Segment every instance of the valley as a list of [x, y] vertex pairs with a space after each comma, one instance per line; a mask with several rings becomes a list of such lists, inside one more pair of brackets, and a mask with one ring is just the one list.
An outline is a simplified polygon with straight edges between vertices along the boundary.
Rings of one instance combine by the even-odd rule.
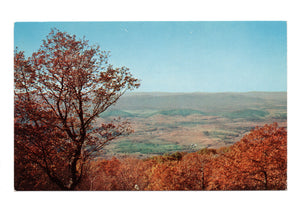
[[250, 92], [248, 93], [130, 93], [121, 97], [118, 103], [103, 113], [96, 123], [108, 122], [115, 118], [120, 117], [124, 120], [129, 120], [135, 132], [128, 136], [120, 138], [116, 140], [99, 152], [99, 156], [106, 158], [114, 156], [119, 157], [130, 155], [139, 158], [144, 158], [157, 155], [179, 151], [193, 152], [206, 147], [213, 148], [217, 148], [231, 145], [239, 140], [252, 129], [257, 126], [261, 126], [275, 122], [281, 127], [287, 127], [287, 96], [286, 92]]

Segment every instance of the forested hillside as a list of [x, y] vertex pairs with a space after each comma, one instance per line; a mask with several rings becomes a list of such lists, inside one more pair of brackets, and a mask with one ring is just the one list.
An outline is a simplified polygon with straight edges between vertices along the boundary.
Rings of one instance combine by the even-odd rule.
[[[233, 145], [216, 149], [206, 148], [191, 153], [179, 152], [141, 159], [128, 156], [123, 158], [97, 159], [91, 161], [82, 182], [76, 189], [79, 190], [285, 190], [287, 186], [287, 133], [286, 129], [278, 127], [276, 123], [259, 128], [256, 128]], [[19, 175], [16, 181], [16, 188], [23, 190], [40, 190], [59, 189], [44, 176], [32, 165], [27, 167], [28, 171], [16, 171]], [[31, 178], [28, 179], [29, 174]]]

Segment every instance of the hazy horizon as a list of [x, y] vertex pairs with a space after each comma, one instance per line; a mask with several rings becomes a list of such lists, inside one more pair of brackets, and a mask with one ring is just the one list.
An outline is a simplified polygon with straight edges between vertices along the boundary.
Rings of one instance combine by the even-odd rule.
[[141, 80], [141, 87], [135, 92], [213, 92], [238, 92], [261, 91], [271, 92], [278, 91], [287, 91], [287, 32], [286, 21], [232, 21], [188, 22], [19, 22], [15, 23], [14, 38], [14, 46], [25, 52], [27, 57], [37, 50], [53, 27], [70, 34], [74, 34], [79, 38], [85, 36], [91, 45], [98, 43], [103, 50], [111, 51], [110, 63], [116, 67], [127, 66], [134, 76]]
[[158, 93], [158, 94], [160, 93], [165, 94], [163, 93], [178, 94], [183, 94], [187, 93], [185, 94], [200, 93], [211, 93], [209, 94], [218, 93], [287, 93], [287, 91], [244, 91], [240, 92], [232, 91], [213, 92], [196, 91], [192, 92], [194, 91], [188, 92], [176, 92], [160, 91], [128, 91], [124, 94], [126, 95], [127, 94], [141, 94], [146, 93], [144, 94], [154, 93]]

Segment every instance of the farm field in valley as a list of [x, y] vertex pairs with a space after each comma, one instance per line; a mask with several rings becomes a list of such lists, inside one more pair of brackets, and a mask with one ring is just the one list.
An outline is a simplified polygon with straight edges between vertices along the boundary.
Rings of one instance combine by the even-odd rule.
[[287, 92], [249, 92], [247, 93], [130, 93], [122, 97], [118, 103], [102, 114], [100, 119], [96, 123], [108, 122], [120, 116], [122, 120], [129, 120], [135, 131], [133, 134], [114, 141], [101, 152], [101, 157], [108, 158], [114, 156], [120, 157], [126, 155], [134, 156], [141, 158], [179, 151], [193, 152], [206, 147], [213, 148], [217, 148], [231, 145], [240, 140], [244, 135], [257, 126], [261, 126], [275, 122], [281, 127], [287, 127]]

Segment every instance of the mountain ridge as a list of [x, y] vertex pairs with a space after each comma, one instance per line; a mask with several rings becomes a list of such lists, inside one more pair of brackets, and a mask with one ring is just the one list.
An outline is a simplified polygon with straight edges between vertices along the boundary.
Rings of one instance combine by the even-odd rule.
[[286, 107], [287, 105], [287, 92], [242, 92], [208, 93], [196, 92], [198, 93], [162, 93], [145, 92], [141, 93], [131, 93], [127, 95], [122, 96], [117, 103], [109, 109], [116, 110], [160, 110], [183, 109], [189, 109], [198, 110], [204, 112], [229, 111], [233, 111], [243, 109], [259, 109], [267, 107], [274, 104], [279, 105]]

